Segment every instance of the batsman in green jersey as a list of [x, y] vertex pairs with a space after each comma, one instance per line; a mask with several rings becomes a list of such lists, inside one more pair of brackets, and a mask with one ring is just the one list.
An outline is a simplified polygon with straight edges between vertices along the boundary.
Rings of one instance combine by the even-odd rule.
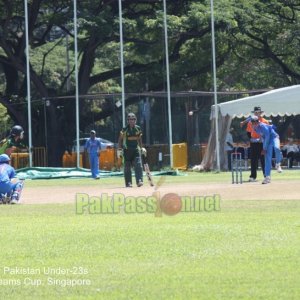
[[143, 185], [143, 173], [141, 157], [142, 152], [146, 151], [142, 146], [142, 132], [140, 126], [136, 125], [136, 117], [134, 113], [129, 113], [127, 117], [127, 126], [121, 130], [118, 142], [118, 151], [117, 153], [118, 157], [123, 157], [124, 165], [124, 171], [125, 183], [126, 187], [132, 187], [132, 174], [131, 169], [134, 165], [136, 183], [139, 188]]

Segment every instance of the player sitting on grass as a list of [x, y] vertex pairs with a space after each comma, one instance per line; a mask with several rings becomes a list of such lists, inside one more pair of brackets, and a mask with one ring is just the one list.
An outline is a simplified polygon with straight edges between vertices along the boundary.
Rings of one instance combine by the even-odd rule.
[[23, 181], [15, 180], [17, 181], [13, 182], [13, 178], [15, 178], [16, 174], [15, 169], [9, 164], [10, 160], [9, 156], [6, 154], [1, 154], [0, 157], [0, 204], [3, 204], [4, 200], [4, 197], [10, 197], [10, 203], [13, 204], [17, 204], [19, 201], [20, 195], [23, 188]]

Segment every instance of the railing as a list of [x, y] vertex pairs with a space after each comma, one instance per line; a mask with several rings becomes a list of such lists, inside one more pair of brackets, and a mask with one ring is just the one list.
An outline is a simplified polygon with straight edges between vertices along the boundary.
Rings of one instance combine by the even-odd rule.
[[[26, 168], [24, 167], [29, 167], [29, 153], [27, 152], [13, 152], [10, 157], [11, 159], [11, 164], [15, 169]], [[46, 149], [43, 147], [34, 147], [32, 152], [33, 164], [34, 167], [46, 167], [47, 165], [47, 160]]]

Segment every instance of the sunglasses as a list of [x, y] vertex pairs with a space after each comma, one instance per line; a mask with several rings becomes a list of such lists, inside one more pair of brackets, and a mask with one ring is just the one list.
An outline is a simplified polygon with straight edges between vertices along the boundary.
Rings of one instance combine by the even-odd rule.
[[135, 121], [137, 119], [133, 118], [129, 118], [128, 120], [134, 120]]

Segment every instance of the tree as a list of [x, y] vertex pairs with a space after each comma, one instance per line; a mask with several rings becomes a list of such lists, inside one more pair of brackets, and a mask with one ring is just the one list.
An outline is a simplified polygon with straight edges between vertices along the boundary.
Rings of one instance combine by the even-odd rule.
[[298, 1], [287, 1], [277, 0], [271, 1], [254, 0], [250, 1], [224, 1], [232, 5], [233, 15], [232, 26], [229, 31], [228, 40], [232, 48], [231, 56], [224, 65], [223, 71], [227, 73], [227, 79], [223, 83], [225, 88], [226, 82], [232, 87], [232, 82], [239, 82], [239, 87], [244, 86], [246, 89], [274, 87], [279, 87], [296, 84], [300, 83], [300, 76], [299, 49], [300, 41], [299, 37], [300, 23], [300, 5]]
[[[215, 18], [218, 76], [218, 84], [221, 89], [241, 89], [265, 86], [298, 83], [299, 75], [299, 58], [296, 50], [299, 43], [299, 4], [277, 0], [271, 2], [255, 0], [249, 1], [219, 0], [215, 7]], [[32, 98], [33, 145], [49, 144], [49, 165], [57, 165], [66, 146], [70, 145], [75, 136], [74, 76], [73, 33], [73, 1], [55, 0], [51, 1], [31, 0], [29, 6], [30, 71]], [[118, 1], [114, 0], [93, 1], [77, 1], [79, 61], [79, 95], [103, 92], [109, 93], [120, 92], [119, 34]], [[209, 1], [174, 0], [167, 2], [169, 42], [169, 55], [172, 90], [193, 89], [211, 90], [211, 38]], [[126, 92], [140, 92], [145, 90], [146, 82], [150, 91], [162, 91], [165, 86], [165, 62], [163, 28], [163, 9], [161, 0], [122, 0], [123, 12], [125, 75]], [[7, 109], [14, 122], [26, 127], [27, 110], [26, 67], [23, 1], [0, 1], [0, 76], [4, 79], [0, 85], [1, 91], [1, 102]], [[92, 106], [88, 98], [80, 96], [80, 129], [83, 133], [92, 121], [103, 120], [112, 115], [115, 109], [112, 100], [99, 96]], [[289, 41], [290, 49], [286, 49], [281, 46], [283, 41]], [[137, 98], [128, 99], [128, 105], [137, 102]], [[70, 52], [70, 58], [66, 60], [66, 46]], [[45, 142], [45, 126], [48, 131], [48, 140]], [[256, 73], [262, 74], [257, 81]]]

